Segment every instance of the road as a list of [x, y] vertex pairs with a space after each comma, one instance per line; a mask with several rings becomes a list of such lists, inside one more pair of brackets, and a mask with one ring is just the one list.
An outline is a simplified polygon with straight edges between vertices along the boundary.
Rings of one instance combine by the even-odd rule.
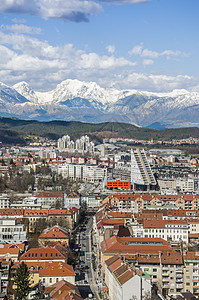
[[80, 253], [81, 254], [80, 259], [81, 263], [80, 264], [80, 276], [77, 276], [77, 280], [76, 284], [77, 284], [80, 290], [80, 292], [87, 287], [85, 286], [89, 287], [89, 290], [93, 292], [92, 293], [93, 297], [91, 299], [101, 300], [98, 293], [99, 289], [97, 282], [96, 283], [97, 277], [97, 271], [93, 270], [92, 260], [94, 260], [94, 255], [97, 256], [97, 253], [93, 253], [91, 247], [91, 232], [93, 224], [93, 218], [92, 216], [87, 218], [87, 220], [85, 225], [77, 236], [77, 241], [76, 239], [77, 244], [79, 244], [81, 250]]

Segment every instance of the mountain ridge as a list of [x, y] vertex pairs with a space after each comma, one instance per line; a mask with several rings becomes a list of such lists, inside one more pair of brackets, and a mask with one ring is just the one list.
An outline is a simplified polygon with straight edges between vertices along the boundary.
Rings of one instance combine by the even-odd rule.
[[136, 125], [146, 127], [152, 124], [158, 123], [167, 128], [194, 126], [199, 127], [199, 93], [182, 90], [176, 90], [166, 93], [157, 93], [144, 91], [130, 90], [120, 90], [113, 88], [106, 89], [101, 87], [96, 82], [86, 82], [77, 80], [67, 79], [56, 86], [56, 88], [48, 92], [38, 92], [33, 90], [28, 83], [24, 82], [17, 83], [12, 87], [7, 86], [1, 82], [0, 87], [0, 114], [3, 116], [15, 117], [25, 119], [34, 119], [42, 121], [55, 120], [53, 119], [62, 120], [98, 123], [110, 121], [130, 123]]

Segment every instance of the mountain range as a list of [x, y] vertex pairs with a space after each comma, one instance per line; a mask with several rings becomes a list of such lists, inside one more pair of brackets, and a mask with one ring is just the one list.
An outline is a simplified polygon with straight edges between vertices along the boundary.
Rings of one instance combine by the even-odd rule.
[[199, 127], [199, 93], [185, 90], [177, 90], [167, 93], [157, 93], [133, 90], [119, 90], [114, 88], [104, 89], [94, 82], [86, 82], [68, 79], [58, 84], [55, 89], [48, 92], [42, 92], [34, 91], [27, 82], [22, 82], [18, 83], [11, 87], [0, 82], [0, 115], [3, 117], [12, 117], [30, 120], [36, 120], [43, 121], [56, 120], [77, 121], [93, 123], [110, 122], [122, 122], [144, 127], [160, 128], [193, 127]]

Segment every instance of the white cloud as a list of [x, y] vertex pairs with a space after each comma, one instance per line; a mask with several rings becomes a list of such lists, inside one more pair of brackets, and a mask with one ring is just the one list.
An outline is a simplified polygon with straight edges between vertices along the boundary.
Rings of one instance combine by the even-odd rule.
[[102, 2], [110, 4], [116, 4], [121, 5], [128, 4], [132, 4], [145, 3], [150, 1], [148, 0], [99, 0], [97, 1]]
[[142, 63], [144, 66], [150, 65], [154, 64], [154, 61], [151, 59], [144, 59]]
[[[112, 85], [114, 84], [115, 87], [121, 89], [136, 89], [145, 91], [158, 92], [167, 92], [172, 91], [175, 89], [186, 89], [190, 91], [198, 91], [199, 93], [198, 79], [190, 76], [184, 75], [170, 76], [172, 75], [160, 75], [139, 73], [127, 71], [125, 71], [119, 75], [115, 75], [112, 81]], [[104, 83], [106, 79], [108, 78], [104, 78]]]
[[7, 29], [5, 30], [11, 31], [15, 33], [19, 33], [32, 34], [40, 34], [42, 32], [41, 28], [37, 27], [33, 27], [22, 24], [15, 24], [11, 25], [3, 26], [2, 29]]
[[37, 0], [0, 0], [0, 12], [17, 14], [26, 14], [30, 15], [39, 16], [45, 19], [55, 18], [57, 19], [61, 19], [65, 21], [80, 22], [88, 22], [91, 15], [103, 11], [101, 3], [116, 4], [122, 5], [127, 4], [134, 4], [146, 2], [150, 1], [148, 0], [97, 0]]
[[134, 46], [133, 49], [128, 52], [130, 56], [131, 55], [141, 55], [143, 46], [141, 45], [136, 45], [138, 46]]
[[5, 13], [22, 14], [27, 14], [41, 17], [45, 19], [55, 18], [62, 19], [66, 21], [70, 21], [77, 22], [88, 21], [89, 16], [95, 13], [102, 11], [101, 5], [92, 0], [50, 0], [1, 0], [0, 11]]
[[26, 23], [26, 20], [24, 19], [13, 18], [12, 21], [15, 23]]
[[106, 48], [109, 53], [114, 54], [115, 50], [115, 46], [113, 45], [108, 45]]
[[187, 56], [188, 54], [184, 52], [179, 51], [165, 50], [161, 52], [154, 51], [147, 49], [143, 49], [143, 44], [141, 44], [133, 47], [128, 53], [131, 55], [138, 55], [142, 57], [155, 58], [161, 57], [165, 56], [169, 58], [172, 57], [183, 56]]
[[[71, 44], [67, 44], [63, 46], [52, 46], [46, 41], [40, 41], [39, 39], [20, 34], [7, 34], [0, 31], [0, 38], [2, 45], [0, 48], [0, 53], [4, 59], [0, 59], [0, 70], [10, 70], [4, 78], [7, 84], [7, 79], [10, 83], [10, 78], [13, 77], [11, 84], [16, 82], [15, 76], [19, 77], [23, 74], [25, 80], [31, 81], [33, 86], [37, 86], [42, 83], [47, 88], [54, 85], [56, 80], [59, 81], [69, 78], [94, 75], [92, 76], [98, 76], [99, 71], [102, 71], [110, 75], [110, 72], [113, 72], [118, 69], [124, 68], [133, 67], [136, 63], [126, 59], [123, 57], [116, 57], [114, 54], [101, 56], [96, 53], [90, 52], [86, 52], [85, 50], [77, 49]], [[50, 77], [52, 80], [50, 84], [49, 83]]]

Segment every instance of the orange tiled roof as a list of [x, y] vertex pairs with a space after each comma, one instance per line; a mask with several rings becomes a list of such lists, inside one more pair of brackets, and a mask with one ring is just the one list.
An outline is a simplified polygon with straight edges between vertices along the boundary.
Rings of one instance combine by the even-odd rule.
[[184, 258], [185, 262], [187, 260], [194, 260], [199, 261], [199, 252], [186, 252], [188, 253], [184, 254]]
[[112, 236], [101, 243], [103, 253], [127, 254], [144, 253], [153, 253], [164, 252], [168, 251], [169, 252], [173, 252], [174, 250], [168, 246], [168, 243], [164, 240], [160, 238], [140, 238], [124, 237]]
[[164, 228], [165, 226], [165, 220], [143, 220], [143, 227], [146, 228], [155, 228], [153, 227], [160, 228]]
[[0, 248], [0, 256], [3, 256], [8, 254], [13, 255], [14, 255], [18, 256], [20, 251], [19, 248]]
[[55, 226], [54, 227], [45, 229], [40, 235], [39, 238], [42, 239], [50, 239], [48, 238], [55, 239], [68, 239], [68, 234], [64, 229], [57, 225]]
[[53, 262], [47, 262], [49, 263], [44, 265], [46, 266], [44, 268], [40, 270], [40, 276], [42, 277], [51, 276], [75, 276], [74, 270], [73, 270], [72, 266], [66, 263], [61, 262], [57, 262], [51, 261]]
[[45, 293], [50, 295], [50, 299], [62, 300], [64, 299], [77, 300], [81, 300], [83, 299], [76, 290], [76, 286], [64, 280], [62, 280], [50, 286], [45, 288]]
[[123, 264], [123, 262], [121, 258], [119, 257], [121, 256], [116, 255], [112, 257], [105, 261], [106, 264], [112, 272]]
[[21, 261], [24, 260], [24, 261], [29, 260], [55, 260], [66, 259], [66, 253], [63, 248], [57, 245], [53, 247], [47, 246], [43, 248], [32, 248], [28, 250], [28, 251], [21, 255], [20, 259]]
[[25, 244], [23, 243], [19, 244], [13, 244], [15, 245], [11, 244], [4, 244], [4, 248], [6, 249], [10, 248], [8, 249], [13, 248], [18, 248], [23, 251], [21, 252], [24, 252], [25, 248]]
[[172, 252], [165, 252], [161, 253], [161, 256], [159, 253], [155, 255], [150, 255], [138, 254], [137, 257], [137, 261], [139, 265], [139, 263], [150, 264], [161, 264], [159, 263], [166, 264], [183, 264], [183, 261], [181, 253], [174, 251]]

